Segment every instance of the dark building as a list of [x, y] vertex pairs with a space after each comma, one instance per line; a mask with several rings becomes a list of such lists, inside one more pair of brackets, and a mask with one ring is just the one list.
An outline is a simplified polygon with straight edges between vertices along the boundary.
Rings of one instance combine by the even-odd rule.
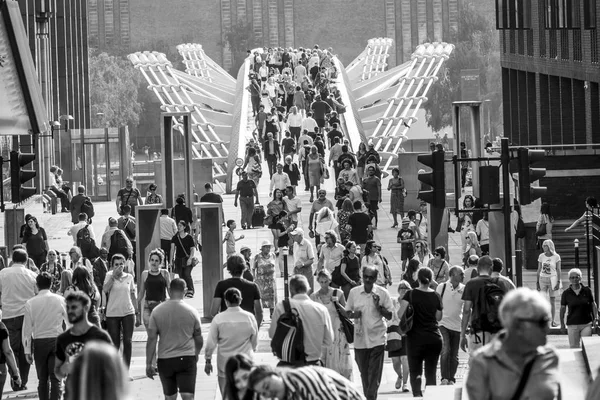
[[[19, 5], [29, 40], [31, 51], [40, 73], [40, 59], [42, 55], [36, 20], [39, 15], [43, 2], [51, 13], [46, 15], [48, 19], [48, 62], [47, 66], [48, 76], [47, 90], [49, 99], [47, 104], [49, 120], [58, 121], [60, 116], [72, 115], [73, 119], [68, 122], [68, 129], [90, 129], [90, 101], [88, 71], [87, 1], [75, 0], [18, 0]], [[60, 158], [66, 180], [79, 180], [71, 176], [71, 172], [76, 169], [75, 160], [80, 154], [82, 148], [73, 148], [70, 137], [70, 132], [63, 132], [59, 135], [55, 135], [54, 143], [57, 151], [61, 149], [62, 157], [57, 156], [53, 159], [56, 163]], [[67, 123], [62, 121], [64, 130]]]
[[598, 35], [600, 24], [600, 0], [496, 0], [496, 23], [500, 33], [503, 97], [504, 135], [509, 138], [513, 145], [539, 147], [547, 150], [546, 164], [547, 174], [540, 182], [549, 189], [543, 200], [549, 202], [558, 217], [572, 218], [580, 216], [586, 196], [600, 194], [600, 158], [597, 154], [600, 141], [600, 65]]

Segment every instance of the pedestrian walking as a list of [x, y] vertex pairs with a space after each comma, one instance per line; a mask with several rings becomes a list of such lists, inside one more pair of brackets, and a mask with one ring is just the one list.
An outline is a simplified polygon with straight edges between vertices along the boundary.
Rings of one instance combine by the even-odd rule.
[[305, 276], [309, 284], [310, 290], [309, 294], [313, 292], [314, 286], [313, 265], [315, 258], [315, 254], [312, 245], [304, 236], [304, 230], [301, 228], [296, 228], [289, 233], [290, 236], [294, 242], [293, 252], [294, 258], [294, 275], [299, 274]]
[[10, 345], [17, 363], [21, 380], [21, 384], [16, 390], [25, 390], [28, 382], [30, 366], [25, 356], [25, 351], [22, 341], [22, 333], [25, 311], [26, 302], [35, 296], [36, 286], [36, 274], [24, 266], [28, 258], [25, 250], [21, 249], [15, 249], [12, 254], [12, 265], [0, 271], [0, 299], [2, 307], [2, 321], [9, 333]]
[[[311, 329], [304, 329], [303, 334], [303, 339], [305, 359], [295, 361], [294, 365], [298, 366], [305, 365], [323, 365], [323, 351], [332, 345], [334, 336], [332, 324], [327, 308], [322, 305], [311, 300], [308, 294], [309, 286], [308, 281], [304, 275], [293, 275], [289, 281], [289, 286], [291, 298], [289, 300], [289, 307], [297, 312], [299, 318], [304, 326]], [[272, 317], [272, 322], [269, 328], [269, 337], [273, 339], [278, 324], [276, 322], [285, 311], [283, 302], [279, 302], [275, 308]], [[290, 365], [280, 361], [278, 366]]]
[[121, 254], [128, 260], [133, 254], [133, 247], [131, 242], [123, 231], [118, 228], [118, 220], [112, 217], [109, 217], [108, 222], [108, 226], [102, 237], [101, 243], [101, 247], [108, 249], [109, 252], [108, 259], [112, 259], [112, 256], [116, 254]]
[[145, 200], [145, 204], [148, 205], [157, 204], [161, 204], [163, 201], [162, 196], [156, 193], [157, 189], [157, 185], [155, 183], [151, 183], [148, 187], [149, 193], [146, 198]]
[[378, 270], [371, 267], [365, 267], [362, 271], [363, 285], [351, 289], [346, 306], [347, 316], [355, 319], [354, 341], [355, 359], [359, 369], [363, 386], [363, 392], [367, 400], [376, 400], [383, 370], [384, 348], [387, 326], [383, 318], [388, 320], [392, 319], [393, 304], [388, 292], [385, 288], [375, 285], [377, 278]]
[[561, 273], [561, 258], [555, 249], [554, 242], [549, 239], [545, 239], [542, 245], [543, 253], [539, 255], [538, 259], [537, 280], [537, 290], [542, 292], [549, 298], [551, 307], [552, 327], [555, 327], [559, 325], [555, 322], [555, 312], [556, 296], [560, 294], [560, 289], [562, 288]]
[[522, 399], [551, 400], [560, 397], [560, 379], [558, 354], [547, 342], [550, 318], [550, 307], [548, 301], [539, 293], [527, 288], [519, 288], [508, 293], [501, 303], [499, 310], [500, 319], [504, 328], [490, 343], [478, 350], [470, 357], [468, 375], [465, 380], [465, 388], [470, 399], [484, 399], [499, 400]]
[[128, 273], [124, 272], [125, 262], [125, 258], [121, 255], [116, 254], [111, 260], [111, 270], [107, 273], [103, 287], [104, 292], [108, 299], [106, 302], [106, 322], [107, 330], [116, 348], [119, 349], [121, 344], [121, 338], [123, 343], [123, 359], [128, 368], [131, 362], [132, 348], [132, 339], [134, 328], [139, 317], [136, 287], [133, 276]]
[[117, 213], [122, 216], [123, 212], [122, 207], [127, 204], [131, 206], [131, 212], [135, 214], [135, 207], [138, 205], [142, 205], [142, 198], [141, 194], [139, 190], [133, 186], [133, 178], [127, 177], [125, 182], [125, 186], [119, 190], [117, 194], [116, 203]]
[[[87, 318], [90, 305], [90, 299], [86, 294], [80, 291], [72, 291], [66, 298], [67, 313], [68, 321], [72, 326], [57, 337], [56, 344], [56, 356], [54, 368], [54, 373], [58, 379], [64, 379], [73, 369], [73, 363], [77, 357], [84, 349], [87, 343], [94, 341], [102, 341], [112, 345], [111, 339], [107, 332], [89, 322]], [[66, 381], [67, 388], [70, 383], [70, 376]]]
[[359, 200], [353, 203], [354, 213], [349, 217], [347, 230], [349, 230], [351, 235], [351, 239], [362, 250], [364, 249], [367, 242], [372, 235], [372, 225], [371, 218], [367, 214], [362, 211], [362, 204]]
[[78, 266], [72, 269], [71, 285], [65, 290], [64, 294], [65, 298], [71, 291], [83, 291], [90, 299], [90, 305], [88, 313], [88, 321], [100, 328], [100, 317], [98, 311], [98, 306], [101, 301], [101, 295], [93, 281], [88, 269]]
[[[9, 376], [11, 380], [11, 386], [15, 389], [21, 388], [22, 384], [20, 374], [15, 356], [10, 345], [9, 332], [4, 323], [0, 322], [0, 343], [1, 347], [0, 354], [0, 397], [2, 397], [5, 383]], [[9, 368], [11, 370], [7, 370], [7, 363]]]
[[[163, 252], [165, 256], [170, 256], [171, 246], [171, 240], [175, 235], [178, 231], [176, 222], [168, 214], [168, 209], [161, 209], [161, 214], [159, 218], [160, 238], [160, 247]], [[165, 261], [165, 267], [171, 270], [171, 265], [170, 263], [171, 259], [168, 257]]]
[[577, 268], [573, 268], [568, 272], [570, 286], [562, 293], [561, 300], [560, 317], [561, 329], [563, 333], [568, 332], [569, 343], [571, 348], [579, 348], [581, 345], [581, 337], [592, 336], [592, 330], [598, 326], [598, 308], [594, 299], [590, 287], [584, 286], [582, 282], [582, 274], [581, 270]]
[[178, 392], [184, 400], [190, 400], [194, 398], [197, 371], [197, 362], [203, 343], [200, 319], [198, 311], [183, 301], [186, 290], [186, 282], [178, 277], [170, 282], [170, 299], [155, 308], [151, 315], [148, 330], [148, 339], [146, 349], [146, 375], [152, 379], [157, 373], [157, 369], [153, 365], [158, 341], [158, 351], [157, 362], [158, 372], [166, 399], [176, 399]]
[[23, 348], [27, 362], [31, 364], [35, 363], [38, 380], [38, 395], [40, 400], [58, 400], [62, 398], [62, 381], [57, 378], [54, 372], [56, 341], [59, 334], [63, 332], [63, 326], [68, 320], [65, 301], [63, 297], [50, 291], [53, 278], [48, 272], [41, 272], [36, 278], [36, 284], [39, 291], [37, 295], [26, 302], [22, 335]]
[[398, 222], [397, 215], [400, 214], [402, 220], [404, 217], [404, 202], [405, 184], [403, 179], [400, 175], [400, 170], [397, 168], [393, 168], [392, 173], [392, 177], [389, 181], [387, 190], [391, 192], [390, 205], [390, 213], [392, 214], [394, 222], [392, 228], [398, 227]]
[[464, 284], [462, 282], [464, 278], [464, 271], [462, 267], [458, 266], [452, 266], [449, 271], [449, 280], [440, 284], [435, 291], [441, 296], [443, 311], [443, 315], [438, 324], [443, 340], [440, 363], [441, 371], [441, 385], [456, 384], [455, 376], [459, 363], [458, 353], [460, 342], [460, 337], [462, 318]]
[[419, 287], [405, 294], [400, 305], [399, 315], [402, 319], [410, 303], [414, 311], [412, 328], [407, 334], [407, 353], [410, 375], [411, 386], [414, 397], [423, 397], [422, 385], [423, 363], [425, 368], [426, 385], [436, 386], [436, 370], [438, 361], [442, 348], [442, 337], [437, 323], [442, 317], [443, 305], [439, 294], [430, 288], [430, 284], [433, 280], [433, 274], [430, 268], [424, 267], [418, 270]]
[[238, 182], [235, 195], [234, 206], [238, 207], [238, 198], [240, 199], [241, 217], [241, 229], [251, 229], [252, 225], [252, 217], [254, 209], [254, 199], [256, 199], [256, 204], [259, 204], [259, 199], [255, 182], [252, 180], [248, 179], [248, 173], [244, 171], [242, 174], [242, 179]]
[[27, 226], [24, 232], [22, 242], [26, 247], [28, 257], [32, 259], [38, 269], [46, 260], [47, 254], [49, 249], [47, 236], [45, 230], [39, 226], [38, 220], [33, 216], [26, 222]]
[[[70, 207], [71, 217], [73, 224], [77, 224], [80, 220], [79, 219], [79, 214], [87, 212], [93, 212], [93, 203], [91, 202], [91, 198], [85, 195], [85, 188], [83, 185], [79, 185], [77, 191], [78, 191], [77, 195], [73, 196], [70, 202]], [[83, 204], [87, 202], [92, 205], [91, 209], [86, 205]], [[91, 219], [94, 215], [87, 215]]]
[[62, 266], [58, 260], [58, 255], [56, 250], [50, 249], [48, 252], [47, 260], [40, 268], [40, 273], [45, 272], [49, 274], [52, 279], [52, 282], [50, 288], [50, 293], [57, 293], [60, 288], [61, 277], [63, 270]]
[[161, 249], [155, 249], [150, 252], [148, 260], [148, 269], [142, 271], [140, 290], [138, 298], [138, 310], [141, 310], [142, 320], [146, 329], [148, 328], [151, 313], [157, 306], [166, 300], [171, 279], [170, 275], [164, 267], [165, 256]]
[[191, 274], [196, 262], [196, 245], [190, 233], [190, 225], [185, 220], [180, 220], [177, 225], [178, 232], [171, 240], [170, 258], [174, 267], [174, 272], [186, 281], [186, 286], [188, 291], [186, 294], [186, 298], [193, 298], [195, 293], [194, 286]]
[[256, 350], [258, 342], [258, 326], [254, 315], [241, 309], [242, 294], [237, 288], [230, 288], [225, 291], [224, 299], [228, 309], [216, 315], [212, 320], [205, 348], [205, 371], [208, 376], [213, 372], [211, 360], [213, 353], [217, 347], [217, 365], [219, 388], [222, 395], [224, 395], [226, 382], [226, 374], [225, 367], [228, 359], [237, 354], [246, 354], [251, 360]]
[[260, 252], [255, 256], [253, 269], [254, 281], [258, 286], [261, 294], [262, 308], [268, 308], [270, 311], [270, 316], [272, 316], [274, 308], [277, 302], [277, 293], [275, 275], [275, 269], [277, 262], [277, 257], [271, 250], [272, 245], [270, 241], [266, 240], [261, 243]]
[[[400, 329], [400, 318], [398, 313], [400, 310], [400, 304], [406, 293], [412, 289], [409, 283], [402, 279], [398, 286], [398, 298], [392, 298], [392, 301], [394, 309], [387, 330], [387, 337], [386, 348], [388, 351], [388, 357], [391, 358], [393, 367], [397, 375], [395, 386], [396, 389], [401, 389], [403, 393], [408, 393], [409, 365], [407, 355], [407, 341], [406, 336]], [[390, 348], [390, 343], [399, 342], [398, 346]]]
[[175, 221], [179, 221], [183, 220], [191, 226], [193, 226], [194, 222], [193, 218], [193, 214], [190, 208], [186, 204], [185, 197], [183, 194], [179, 194], [175, 200], [176, 205], [173, 208], [171, 212], [171, 218], [175, 220]]

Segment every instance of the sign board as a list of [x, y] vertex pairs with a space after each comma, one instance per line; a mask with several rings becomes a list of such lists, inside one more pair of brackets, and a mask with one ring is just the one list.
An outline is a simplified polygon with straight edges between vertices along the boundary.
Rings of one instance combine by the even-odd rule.
[[465, 69], [461, 71], [461, 101], [480, 101], [480, 69]]
[[49, 130], [47, 113], [25, 30], [23, 24], [21, 13], [17, 2], [0, 0], [0, 135], [23, 135], [38, 134]]

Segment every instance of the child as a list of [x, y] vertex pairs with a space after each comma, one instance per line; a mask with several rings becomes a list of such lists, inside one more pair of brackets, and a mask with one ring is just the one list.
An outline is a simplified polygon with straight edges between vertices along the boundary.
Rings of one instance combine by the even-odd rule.
[[223, 238], [223, 243], [227, 243], [226, 246], [227, 259], [236, 253], [235, 246], [235, 242], [239, 240], [244, 239], [244, 234], [235, 239], [234, 232], [236, 228], [236, 222], [233, 220], [228, 220], [226, 224], [229, 230], [227, 232], [224, 239]]

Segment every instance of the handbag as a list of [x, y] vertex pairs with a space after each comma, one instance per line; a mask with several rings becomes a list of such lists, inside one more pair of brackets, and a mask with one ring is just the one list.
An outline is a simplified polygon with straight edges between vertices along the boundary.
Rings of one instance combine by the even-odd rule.
[[[348, 343], [353, 343], [354, 337], [354, 325], [353, 321], [343, 314], [341, 307], [338, 302], [334, 302], [334, 305], [338, 313], [343, 331]], [[339, 289], [334, 289], [334, 295], [338, 296]]]
[[546, 223], [544, 222], [545, 223], [541, 223], [536, 231], [536, 236], [538, 237], [543, 236], [547, 234]]
[[[402, 347], [403, 343], [401, 338], [399, 339], [388, 339], [385, 346], [385, 350], [392, 352], [397, 351], [402, 349]], [[396, 333], [401, 337], [402, 335], [400, 328], [398, 325], [390, 325], [387, 329], [387, 334]]]
[[412, 301], [413, 289], [409, 293], [409, 301], [406, 309], [404, 313], [400, 319], [399, 327], [402, 334], [406, 334], [411, 330], [413, 325], [414, 309], [412, 305]]

